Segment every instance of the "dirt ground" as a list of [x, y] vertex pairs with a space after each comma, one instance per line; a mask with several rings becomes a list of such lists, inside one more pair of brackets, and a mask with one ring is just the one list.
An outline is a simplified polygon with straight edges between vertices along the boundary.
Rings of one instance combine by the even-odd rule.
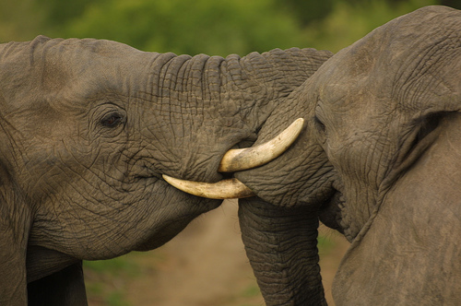
[[[117, 306], [250, 306], [265, 305], [258, 288], [241, 241], [237, 213], [237, 202], [233, 200], [226, 202], [219, 208], [200, 217], [194, 221], [179, 235], [164, 246], [152, 252], [134, 255], [127, 260], [135, 260], [140, 273], [133, 277], [122, 276], [120, 280], [115, 276], [101, 281], [111, 282], [112, 289], [118, 292], [110, 302], [89, 294], [90, 306], [106, 305]], [[334, 305], [331, 298], [331, 283], [340, 260], [348, 246], [347, 241], [329, 229], [321, 229], [325, 247], [321, 251], [321, 266], [327, 299], [330, 305]], [[86, 282], [90, 283], [95, 281], [94, 272], [85, 272]]]

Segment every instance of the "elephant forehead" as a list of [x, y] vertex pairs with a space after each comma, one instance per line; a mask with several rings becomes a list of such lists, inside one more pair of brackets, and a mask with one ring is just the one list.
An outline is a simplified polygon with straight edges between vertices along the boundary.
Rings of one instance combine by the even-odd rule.
[[[365, 113], [369, 114], [371, 108], [381, 109], [381, 113], [391, 114], [396, 111], [411, 114], [422, 108], [436, 107], [430, 100], [435, 97], [448, 96], [458, 93], [460, 86], [459, 79], [452, 74], [456, 71], [461, 53], [459, 49], [461, 21], [461, 12], [443, 7], [427, 7], [396, 19], [378, 28], [351, 46], [337, 53], [326, 64], [320, 68], [321, 75], [319, 77], [321, 104], [329, 104], [336, 113], [344, 117], [344, 110], [352, 111], [355, 117], [359, 113]], [[355, 106], [355, 110], [351, 110], [350, 104]]]
[[[346, 61], [356, 75], [362, 73], [367, 73], [375, 86], [368, 86], [381, 95], [385, 92], [390, 97], [397, 103], [401, 103], [402, 95], [406, 98], [414, 92], [421, 92], [437, 86], [425, 86], [421, 83], [429, 84], [434, 83], [434, 79], [441, 76], [438, 72], [444, 61], [452, 62], [455, 58], [459, 57], [459, 45], [461, 38], [459, 30], [461, 26], [461, 11], [444, 7], [427, 7], [396, 19], [378, 28], [353, 45], [347, 52]], [[446, 92], [442, 87], [437, 93], [442, 94]], [[435, 82], [438, 86], [441, 82]]]
[[[123, 44], [111, 41], [87, 39], [80, 40], [76, 39], [49, 39], [41, 36], [30, 42], [5, 44], [0, 46], [0, 78], [12, 85], [32, 83], [39, 85], [58, 86], [66, 82], [70, 77], [90, 75], [103, 76], [116, 72], [124, 73], [138, 66], [143, 68], [142, 64], [159, 54], [142, 52]], [[133, 66], [134, 62], [139, 64]]]
[[53, 107], [53, 101], [60, 105], [65, 101], [71, 101], [73, 107], [78, 106], [78, 101], [83, 103], [101, 94], [113, 93], [118, 94], [136, 91], [142, 82], [135, 75], [141, 74], [146, 68], [158, 55], [157, 53], [146, 53], [116, 42], [87, 39], [83, 40], [71, 39], [67, 40], [39, 37], [30, 42], [5, 44], [0, 46], [0, 103], [4, 114], [33, 111], [38, 108], [43, 109], [49, 106]]

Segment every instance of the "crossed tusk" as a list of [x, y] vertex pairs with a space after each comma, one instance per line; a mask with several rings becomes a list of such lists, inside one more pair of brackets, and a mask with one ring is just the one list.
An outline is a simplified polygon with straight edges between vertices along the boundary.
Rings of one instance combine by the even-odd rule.
[[253, 147], [240, 149], [232, 149], [226, 152], [222, 159], [218, 169], [219, 172], [235, 172], [253, 168], [266, 164], [280, 155], [287, 150], [287, 149], [298, 137], [302, 129], [305, 119], [299, 118], [292, 123], [291, 125], [270, 141]]
[[[290, 145], [296, 140], [300, 133], [304, 123], [304, 119], [300, 118], [293, 122], [290, 126], [270, 141], [251, 148], [229, 150], [222, 159], [218, 171], [221, 172], [234, 172], [249, 169], [263, 165], [269, 162], [277, 157], [287, 150]], [[163, 175], [163, 178], [171, 185], [187, 193], [205, 198], [218, 199], [241, 198], [254, 196], [256, 194], [236, 178], [224, 180], [214, 183], [210, 183], [190, 181], [183, 180]]]
[[187, 193], [198, 196], [213, 199], [220, 199], [241, 198], [250, 197], [256, 195], [250, 189], [237, 179], [235, 178], [223, 180], [215, 183], [210, 183], [198, 182], [182, 180], [167, 176], [163, 174], [163, 178], [171, 185]]

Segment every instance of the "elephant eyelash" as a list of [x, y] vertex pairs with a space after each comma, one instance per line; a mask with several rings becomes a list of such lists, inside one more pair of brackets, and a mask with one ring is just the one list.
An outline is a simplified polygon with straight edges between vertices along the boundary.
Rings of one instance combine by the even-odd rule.
[[102, 126], [109, 128], [114, 128], [118, 126], [124, 122], [124, 117], [120, 114], [116, 112], [117, 113], [112, 113], [102, 118], [100, 122]]

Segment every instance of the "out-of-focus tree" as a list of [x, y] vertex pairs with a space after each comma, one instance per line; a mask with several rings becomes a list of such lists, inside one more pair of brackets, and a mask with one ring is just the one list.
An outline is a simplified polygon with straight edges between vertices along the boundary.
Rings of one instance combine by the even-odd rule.
[[439, 4], [452, 7], [457, 9], [461, 9], [461, 0], [440, 0], [439, 3]]
[[272, 0], [223, 0], [219, 1], [201, 0], [190, 1], [174, 0], [151, 1], [147, 0], [107, 0], [90, 3], [79, 18], [75, 18], [56, 29], [54, 35], [65, 37], [87, 37], [111, 39], [123, 42], [140, 49], [150, 51], [184, 53], [192, 54], [203, 53], [214, 55], [226, 55], [231, 53], [246, 54], [252, 51], [265, 51], [275, 48], [303, 47], [308, 44], [303, 41], [300, 29], [294, 18], [286, 12], [277, 9]]
[[306, 37], [315, 48], [320, 49], [325, 49], [336, 52], [358, 40], [376, 28], [397, 17], [415, 10], [424, 6], [438, 4], [437, 0], [410, 0], [406, 1], [364, 0], [357, 0], [350, 2], [336, 0], [332, 12], [325, 18], [320, 21], [310, 24], [304, 29]]
[[[299, 23], [303, 27], [307, 26], [314, 22], [317, 22], [325, 18], [334, 11], [335, 7], [339, 5], [370, 8], [377, 3], [375, 2], [383, 2], [380, 0], [327, 0], [317, 1], [295, 0], [275, 0], [277, 6], [281, 9], [288, 11]], [[433, 2], [436, 4], [448, 5], [453, 7], [460, 6], [461, 9], [461, 0], [439, 0]], [[404, 4], [410, 1], [408, 0], [387, 0], [385, 1], [391, 8], [395, 8], [399, 4]]]
[[40, 34], [56, 37], [88, 37], [110, 39], [123, 42], [143, 50], [150, 51], [196, 54], [201, 53], [224, 55], [235, 53], [243, 55], [253, 51], [266, 51], [274, 48], [311, 47], [336, 51], [350, 44], [391, 19], [426, 5], [442, 4], [461, 9], [461, 0], [326, 0], [318, 1], [296, 0], [199, 0], [192, 1], [174, 0], [0, 0], [0, 42], [12, 40], [29, 40]]
[[17, 40], [27, 40], [32, 38], [37, 35], [37, 30], [42, 26], [45, 14], [45, 10], [37, 6], [34, 0], [20, 0], [16, 1], [6, 0], [0, 0], [0, 43]]
[[36, 2], [39, 6], [46, 7], [46, 14], [47, 26], [58, 27], [65, 25], [70, 21], [74, 19], [79, 18], [86, 10], [90, 4], [94, 4], [103, 2], [106, 0], [36, 0]]
[[321, 20], [331, 13], [333, 9], [336, 0], [309, 1], [303, 0], [276, 0], [276, 4], [280, 9], [285, 10], [291, 14], [299, 23], [303, 27], [313, 22]]

